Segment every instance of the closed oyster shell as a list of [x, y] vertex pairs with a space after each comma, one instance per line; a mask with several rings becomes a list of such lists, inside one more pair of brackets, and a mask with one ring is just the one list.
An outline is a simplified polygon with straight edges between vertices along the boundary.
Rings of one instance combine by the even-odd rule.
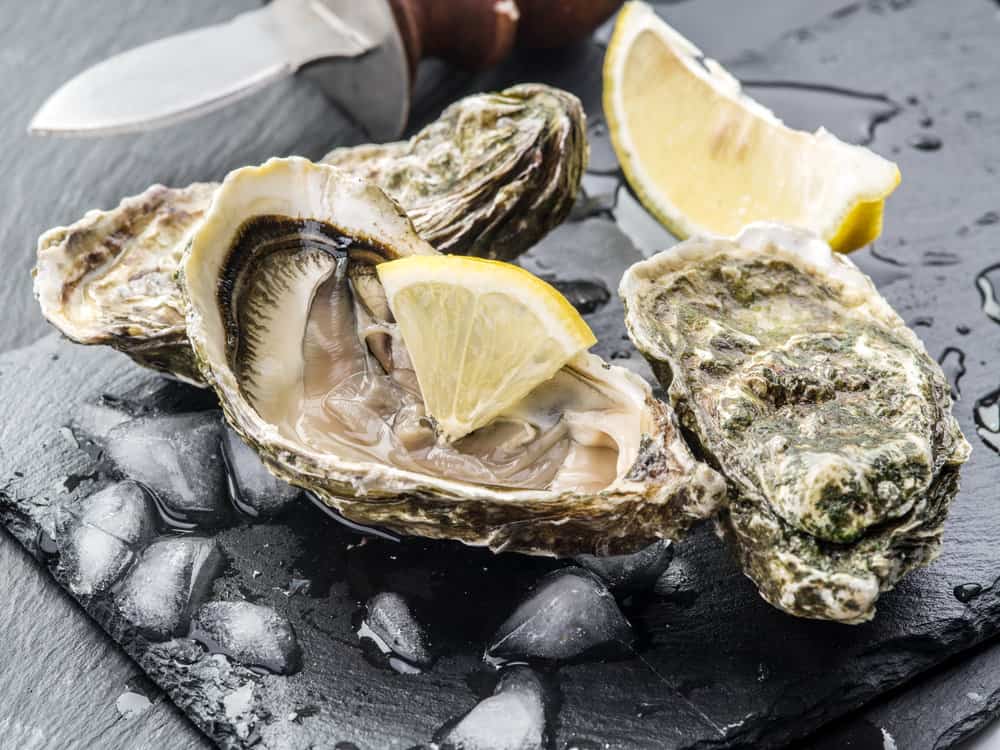
[[663, 383], [685, 429], [708, 460], [728, 478], [734, 499], [720, 519], [747, 573], [772, 605], [801, 616], [856, 622], [872, 617], [876, 598], [907, 572], [936, 557], [948, 505], [957, 488], [958, 470], [971, 450], [951, 413], [950, 387], [936, 362], [855, 264], [806, 231], [773, 225], [751, 225], [734, 239], [692, 239], [628, 269], [620, 285], [629, 333]]
[[539, 84], [523, 84], [498, 92], [467, 97], [446, 108], [440, 117], [408, 141], [337, 149], [326, 155], [322, 162], [343, 168], [374, 182], [405, 208], [419, 234], [440, 251], [504, 260], [514, 260], [567, 217], [577, 193], [588, 156], [584, 114], [579, 99], [567, 92]]
[[[457, 102], [408, 142], [337, 149], [326, 157], [348, 171], [374, 180], [409, 211], [419, 234], [444, 252], [506, 258], [518, 256], [565, 218], [576, 195], [587, 156], [584, 117], [579, 101], [571, 94], [542, 85], [524, 85], [498, 93], [471, 96]], [[109, 344], [144, 365], [200, 385], [184, 330], [181, 294], [173, 277], [187, 241], [211, 203], [219, 183], [198, 183], [178, 190], [157, 185], [107, 211], [91, 211], [73, 225], [51, 229], [39, 237], [34, 291], [45, 317], [69, 338], [81, 344]]]
[[452, 445], [442, 440], [428, 420], [402, 339], [392, 322], [372, 265], [385, 259], [437, 252], [417, 235], [402, 209], [376, 187], [334, 168], [286, 158], [229, 174], [181, 264], [188, 307], [188, 332], [205, 379], [215, 389], [229, 422], [278, 477], [311, 491], [350, 520], [399, 532], [540, 554], [632, 552], [661, 537], [675, 536], [696, 520], [713, 515], [726, 490], [721, 477], [694, 459], [679, 435], [672, 411], [654, 398], [640, 377], [589, 354], [580, 355], [505, 415]]

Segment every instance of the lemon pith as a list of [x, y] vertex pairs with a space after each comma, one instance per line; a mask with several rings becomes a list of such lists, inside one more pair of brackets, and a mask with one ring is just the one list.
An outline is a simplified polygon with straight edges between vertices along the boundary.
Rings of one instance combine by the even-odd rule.
[[570, 303], [548, 284], [519, 267], [501, 262], [461, 256], [415, 256], [380, 264], [376, 268], [415, 370], [428, 413], [435, 418], [447, 439], [455, 440], [485, 425], [552, 376], [575, 355], [597, 342], [590, 329]]
[[880, 233], [883, 202], [901, 180], [896, 165], [862, 147], [844, 143], [823, 129], [810, 133], [790, 129], [765, 108], [742, 93], [738, 81], [657, 16], [647, 4], [631, 1], [621, 10], [604, 62], [604, 106], [612, 144], [628, 181], [645, 207], [674, 234], [682, 238], [696, 234], [733, 235], [751, 221], [774, 221], [811, 229], [840, 251], [850, 251], [871, 241]]

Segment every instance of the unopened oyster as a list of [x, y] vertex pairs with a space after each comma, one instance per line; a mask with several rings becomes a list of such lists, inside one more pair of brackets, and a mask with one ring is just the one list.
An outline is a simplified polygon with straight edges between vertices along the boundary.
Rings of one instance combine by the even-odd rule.
[[388, 144], [335, 149], [322, 162], [345, 168], [374, 182], [404, 207], [421, 236], [440, 251], [505, 260], [515, 259], [565, 219], [573, 204], [587, 160], [585, 117], [579, 99], [567, 92], [539, 84], [523, 84], [495, 93], [468, 97], [446, 108], [440, 117], [409, 140]]
[[[578, 99], [569, 93], [541, 85], [521, 85], [499, 93], [470, 96], [454, 104], [409, 142], [338, 149], [326, 157], [351, 172], [373, 179], [408, 210], [420, 235], [444, 252], [510, 258], [520, 255], [565, 218], [578, 190], [587, 155], [584, 115]], [[39, 237], [34, 291], [46, 318], [70, 339], [83, 344], [109, 344], [142, 364], [196, 383], [201, 382], [185, 335], [181, 298], [174, 276], [183, 249], [211, 202], [218, 183], [198, 183], [178, 190], [156, 185], [109, 211], [92, 211], [71, 226], [54, 228]]]
[[727, 477], [734, 497], [720, 522], [732, 540], [746, 572], [770, 603], [795, 615], [852, 622], [870, 620], [878, 594], [892, 587], [906, 572], [935, 558], [948, 505], [957, 488], [958, 469], [971, 451], [951, 413], [950, 388], [940, 368], [868, 279], [844, 256], [832, 253], [826, 244], [803, 230], [766, 224], [750, 226], [734, 239], [692, 239], [629, 268], [620, 284], [630, 335], [667, 389], [682, 425], [708, 461]]
[[679, 436], [671, 410], [654, 399], [646, 382], [585, 352], [496, 420], [452, 444], [442, 439], [425, 413], [419, 386], [373, 266], [386, 259], [437, 252], [418, 235], [400, 207], [375, 186], [332, 167], [293, 158], [235, 171], [226, 178], [182, 262], [183, 286], [188, 304], [188, 332], [204, 378], [216, 391], [229, 422], [278, 477], [310, 490], [349, 519], [406, 533], [534, 553], [623, 552], [640, 548], [657, 538], [673, 536], [698, 519], [714, 514], [726, 490], [715, 471], [695, 460]]

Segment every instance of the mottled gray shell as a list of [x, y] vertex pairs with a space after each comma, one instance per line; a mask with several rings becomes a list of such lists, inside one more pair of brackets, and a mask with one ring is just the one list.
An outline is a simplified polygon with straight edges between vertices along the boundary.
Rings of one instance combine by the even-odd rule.
[[[497, 489], [314, 450], [284, 436], [275, 425], [264, 420], [248, 399], [234, 361], [242, 336], [253, 335], [226, 322], [236, 320], [232, 290], [244, 284], [239, 277], [228, 277], [232, 229], [258, 213], [285, 213], [324, 221], [345, 236], [384, 250], [384, 258], [436, 252], [415, 233], [407, 217], [376, 187], [331, 168], [295, 159], [272, 160], [261, 167], [241, 169], [229, 175], [182, 263], [188, 307], [188, 332], [205, 379], [215, 390], [229, 422], [279, 478], [311, 491], [352, 521], [380, 526], [397, 532], [535, 554], [618, 553], [634, 551], [659, 538], [673, 538], [697, 520], [714, 515], [725, 493], [725, 483], [715, 471], [695, 460], [680, 436], [671, 409], [653, 398], [650, 387], [638, 376], [585, 353], [571, 364], [591, 377], [626, 389], [648, 417], [649, 434], [643, 435], [633, 467], [600, 492]], [[300, 197], [287, 194], [290, 179], [305, 180]]]
[[498, 92], [467, 97], [449, 106], [441, 116], [408, 141], [333, 150], [322, 161], [345, 169], [374, 182], [405, 208], [419, 234], [441, 252], [508, 260], [518, 257], [567, 217], [577, 193], [588, 156], [584, 113], [578, 98], [564, 91], [539, 84], [523, 84]]
[[893, 586], [903, 574], [935, 557], [950, 497], [957, 487], [957, 472], [970, 450], [951, 412], [950, 388], [938, 364], [854, 264], [806, 231], [762, 223], [750, 226], [734, 239], [694, 238], [629, 269], [620, 285], [629, 333], [667, 389], [680, 420], [707, 459], [729, 479], [733, 501], [721, 520], [748, 574], [771, 604], [797, 615], [850, 622], [870, 619], [879, 593]]
[[[574, 200], [587, 159], [584, 113], [575, 96], [543, 85], [524, 85], [496, 94], [474, 95], [458, 101], [408, 142], [337, 149], [326, 157], [330, 163], [376, 182], [408, 211], [420, 235], [443, 252], [510, 259], [525, 251], [565, 218]], [[51, 229], [39, 238], [34, 290], [46, 319], [78, 344], [109, 344], [144, 365], [201, 385], [184, 329], [181, 295], [174, 272], [191, 233], [209, 207], [219, 183], [198, 183], [177, 190], [157, 185], [107, 211], [91, 211], [73, 225]], [[91, 291], [88, 297], [73, 296], [82, 283]]]

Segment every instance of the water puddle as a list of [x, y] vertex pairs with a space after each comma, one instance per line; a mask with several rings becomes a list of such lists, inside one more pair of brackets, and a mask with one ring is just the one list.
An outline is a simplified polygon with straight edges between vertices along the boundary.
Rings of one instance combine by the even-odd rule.
[[956, 586], [953, 590], [953, 593], [956, 599], [964, 604], [971, 601], [980, 595], [984, 590], [983, 586], [977, 583], [967, 583]]
[[1000, 323], [1000, 301], [997, 296], [994, 283], [996, 280], [1000, 280], [1000, 263], [986, 268], [976, 277], [976, 286], [980, 293], [982, 311], [994, 322]]
[[897, 116], [903, 110], [900, 105], [884, 94], [856, 90], [830, 85], [797, 81], [743, 80], [742, 84], [747, 93], [772, 110], [789, 126], [798, 129], [813, 131], [822, 126], [842, 139], [855, 144], [869, 145], [874, 141], [877, 128]]
[[960, 398], [960, 383], [962, 376], [966, 373], [965, 360], [965, 353], [961, 350], [955, 347], [946, 347], [938, 361], [951, 386], [951, 395], [954, 400]]
[[977, 433], [986, 445], [996, 452], [1000, 452], [1000, 389], [991, 392], [977, 400], [974, 407], [974, 420], [976, 424]]

